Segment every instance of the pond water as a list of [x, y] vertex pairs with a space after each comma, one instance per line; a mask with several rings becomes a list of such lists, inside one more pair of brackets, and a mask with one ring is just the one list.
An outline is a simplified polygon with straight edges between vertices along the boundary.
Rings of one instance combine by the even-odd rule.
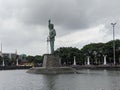
[[81, 74], [67, 74], [51, 75], [47, 75], [33, 74], [29, 74], [25, 72], [28, 70], [7, 70], [5, 71], [0, 71], [0, 90], [120, 90], [120, 71], [112, 70], [80, 70]]

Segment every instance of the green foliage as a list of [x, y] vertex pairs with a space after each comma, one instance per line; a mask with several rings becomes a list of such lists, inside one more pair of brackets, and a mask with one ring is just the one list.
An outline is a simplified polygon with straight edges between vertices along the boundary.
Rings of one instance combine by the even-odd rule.
[[38, 55], [34, 56], [30, 56], [30, 55], [26, 57], [27, 62], [29, 63], [33, 63], [37, 64], [38, 63], [42, 63], [43, 61], [42, 56]]
[[[86, 45], [80, 50], [76, 48], [68, 47], [62, 47], [57, 49], [57, 50], [53, 53], [59, 55], [61, 57], [62, 65], [64, 62], [68, 65], [72, 65], [73, 64], [73, 60], [74, 56], [76, 56], [76, 60], [78, 64], [84, 64], [87, 60], [87, 56], [90, 56], [91, 64], [102, 64], [103, 62], [103, 55], [107, 55], [107, 62], [109, 63], [113, 63], [113, 41], [110, 41], [106, 43], [93, 43]], [[115, 48], [116, 52], [116, 62], [119, 63], [120, 63], [120, 40], [115, 40], [116, 50]]]
[[91, 64], [98, 64], [96, 60], [96, 59], [99, 60], [97, 59], [102, 60], [103, 60], [103, 55], [102, 55], [104, 51], [103, 52], [104, 46], [106, 44], [102, 43], [92, 43], [90, 44], [89, 44], [85, 46], [81, 49], [82, 54], [84, 57], [82, 58], [86, 61], [87, 60], [87, 56], [90, 56], [91, 60]]
[[[110, 42], [107, 42], [105, 46], [106, 51], [106, 55], [107, 54], [109, 58], [108, 57], [108, 62], [113, 62], [113, 41], [108, 41]], [[116, 62], [119, 63], [120, 63], [119, 59], [120, 55], [120, 40], [115, 40], [115, 48], [116, 58]]]
[[80, 50], [76, 48], [68, 47], [63, 47], [59, 48], [53, 53], [59, 55], [61, 59], [62, 64], [66, 63], [68, 65], [72, 65], [73, 63], [73, 59], [75, 55], [77, 63], [81, 63], [80, 62], [79, 58], [80, 60]]
[[43, 62], [42, 57], [43, 56], [36, 55], [34, 58], [34, 63], [42, 63]]
[[[82, 63], [82, 65], [85, 64], [86, 60], [87, 62], [87, 56], [90, 56], [90, 60], [91, 64], [103, 64], [103, 55], [107, 55], [107, 63], [108, 63], [112, 64], [113, 62], [113, 41], [110, 41], [106, 43], [93, 43], [86, 45], [80, 50], [79, 49], [74, 47], [75, 48], [71, 47], [61, 47], [57, 49], [54, 53], [55, 55], [59, 55], [61, 59], [61, 63], [64, 64], [68, 65], [72, 65], [74, 61], [74, 57], [75, 55], [76, 59], [77, 64], [81, 65]], [[20, 55], [19, 58], [21, 57], [22, 59], [23, 61], [23, 59], [29, 63], [34, 63], [36, 65], [41, 64], [43, 61], [43, 56], [38, 55], [34, 56], [27, 56], [23, 54], [24, 55]], [[4, 58], [5, 64], [6, 65], [16, 65], [16, 59], [14, 58], [10, 59], [10, 58], [6, 56], [2, 57], [0, 55], [0, 65], [2, 65], [2, 62]], [[119, 64], [120, 62], [120, 40], [115, 40], [115, 45], [116, 49], [115, 47], [116, 57], [116, 63]]]
[[0, 55], [0, 64], [2, 64], [2, 57]]
[[[113, 41], [110, 41], [106, 43], [95, 43], [89, 44], [85, 46], [81, 49], [81, 52], [86, 56], [90, 56], [92, 60], [92, 63], [95, 64], [95, 58], [97, 61], [97, 64], [100, 64], [98, 62], [103, 62], [103, 55], [107, 55], [107, 62], [109, 63], [113, 63]], [[120, 40], [115, 40], [116, 50], [115, 49], [116, 53], [116, 62], [119, 63], [120, 63], [119, 60], [120, 55], [119, 57], [120, 53]], [[95, 57], [94, 52], [96, 52], [96, 57]]]
[[28, 56], [26, 57], [27, 61], [27, 62], [32, 63], [34, 60], [34, 56]]

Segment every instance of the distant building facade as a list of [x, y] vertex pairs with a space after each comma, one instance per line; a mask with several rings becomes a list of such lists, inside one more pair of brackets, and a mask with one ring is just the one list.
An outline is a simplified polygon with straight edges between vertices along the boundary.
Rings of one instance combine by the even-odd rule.
[[3, 58], [6, 65], [9, 65], [8, 63], [12, 63], [10, 65], [16, 65], [17, 62], [19, 66], [20, 65], [25, 65], [23, 64], [27, 62], [26, 57], [26, 55], [24, 54], [19, 55], [16, 53], [2, 53], [0, 56], [2, 57], [0, 58], [1, 60], [0, 59], [2, 65]]
[[2, 53], [2, 57], [8, 57], [10, 59], [15, 59], [20, 56], [14, 53]]

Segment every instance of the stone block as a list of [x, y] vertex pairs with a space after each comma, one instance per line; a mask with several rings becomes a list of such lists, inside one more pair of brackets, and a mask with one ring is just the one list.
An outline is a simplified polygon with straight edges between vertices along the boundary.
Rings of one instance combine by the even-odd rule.
[[45, 54], [44, 56], [43, 63], [43, 67], [47, 68], [54, 67], [60, 67], [61, 65], [60, 63], [60, 59], [58, 55], [49, 54]]

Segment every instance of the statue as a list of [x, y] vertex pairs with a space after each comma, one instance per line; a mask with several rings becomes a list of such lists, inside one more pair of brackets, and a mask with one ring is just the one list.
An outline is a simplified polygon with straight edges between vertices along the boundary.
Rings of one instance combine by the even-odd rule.
[[59, 55], [55, 55], [53, 54], [54, 52], [54, 44], [56, 33], [55, 29], [54, 28], [54, 24], [52, 24], [50, 20], [48, 21], [49, 35], [47, 39], [47, 42], [50, 41], [51, 54], [44, 54], [43, 62], [42, 67], [36, 67], [32, 68], [27, 71], [28, 73], [43, 74], [64, 74], [71, 73], [69, 74], [74, 73], [78, 73], [74, 68], [70, 67], [61, 67], [61, 61]]
[[51, 20], [48, 21], [49, 34], [49, 38], [51, 51], [51, 54], [53, 54], [54, 50], [54, 44], [56, 33], [55, 29], [54, 28], [54, 24], [51, 23]]

